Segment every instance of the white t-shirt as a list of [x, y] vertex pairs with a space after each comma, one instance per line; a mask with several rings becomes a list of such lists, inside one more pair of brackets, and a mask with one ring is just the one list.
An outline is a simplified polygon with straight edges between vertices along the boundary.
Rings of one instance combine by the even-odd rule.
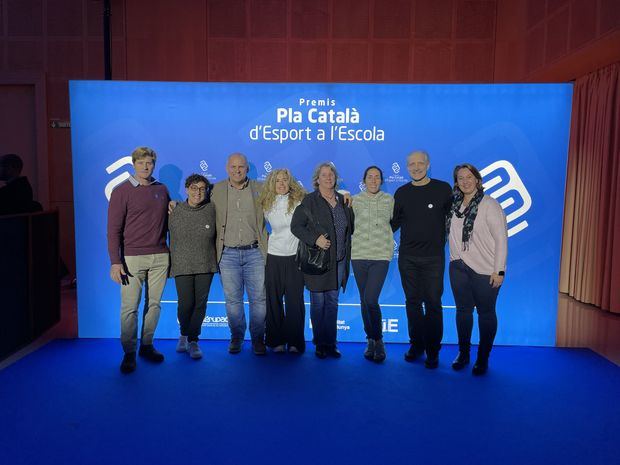
[[265, 212], [265, 218], [271, 226], [272, 232], [269, 237], [268, 244], [268, 254], [279, 256], [291, 256], [296, 254], [298, 245], [299, 239], [292, 234], [290, 227], [294, 209], [299, 204], [296, 204], [290, 213], [287, 212], [288, 206], [289, 194], [277, 195], [272, 208], [267, 212]]

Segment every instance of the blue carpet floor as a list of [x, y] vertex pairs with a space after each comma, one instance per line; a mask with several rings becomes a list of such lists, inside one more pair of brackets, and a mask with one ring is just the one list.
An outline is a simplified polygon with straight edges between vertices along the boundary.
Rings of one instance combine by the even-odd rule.
[[252, 355], [247, 341], [240, 355], [227, 355], [225, 341], [203, 341], [204, 360], [196, 361], [174, 351], [176, 341], [162, 340], [155, 344], [167, 357], [161, 366], [138, 360], [138, 371], [125, 377], [118, 370], [121, 354], [119, 340], [74, 340], [53, 342], [0, 372], [0, 465], [37, 464], [392, 464], [619, 464], [618, 433], [620, 429], [620, 368], [590, 351], [547, 348], [495, 347], [488, 375], [474, 378], [469, 370], [457, 373], [449, 368], [457, 347], [447, 346], [442, 350], [439, 370], [426, 370], [421, 363], [405, 363], [402, 356], [407, 346], [389, 343], [387, 361], [380, 366], [362, 359], [363, 344], [340, 344], [343, 359], [318, 360], [311, 351], [302, 356], [269, 353], [265, 358]]

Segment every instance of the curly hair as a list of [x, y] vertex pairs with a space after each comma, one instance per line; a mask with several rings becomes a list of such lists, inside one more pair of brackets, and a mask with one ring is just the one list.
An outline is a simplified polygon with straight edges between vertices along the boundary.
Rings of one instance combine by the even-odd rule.
[[289, 193], [287, 213], [291, 213], [295, 207], [305, 196], [306, 192], [296, 179], [292, 175], [290, 171], [286, 168], [272, 170], [268, 176], [263, 186], [263, 188], [258, 200], [264, 212], [268, 212], [273, 207], [277, 193], [276, 192], [276, 179], [279, 174], [283, 174], [288, 177], [289, 185]]
[[317, 165], [313, 173], [312, 178], [312, 185], [315, 190], [319, 188], [319, 184], [318, 180], [321, 169], [325, 167], [330, 168], [333, 173], [335, 178], [335, 182], [334, 189], [338, 189], [338, 181], [339, 177], [335, 165], [331, 162], [323, 162]]
[[207, 190], [208, 191], [212, 185], [211, 184], [207, 178], [199, 174], [194, 173], [192, 174], [186, 178], [185, 183], [185, 187], [188, 188], [193, 184], [198, 184], [196, 183], [202, 182], [204, 183]]

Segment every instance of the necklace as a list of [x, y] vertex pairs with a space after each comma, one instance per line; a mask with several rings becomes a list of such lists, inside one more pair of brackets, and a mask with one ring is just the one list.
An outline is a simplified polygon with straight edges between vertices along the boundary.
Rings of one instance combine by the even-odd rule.
[[334, 191], [333, 194], [330, 196], [328, 196], [324, 194], [321, 191], [321, 194], [326, 200], [330, 202], [334, 200], [336, 194]]

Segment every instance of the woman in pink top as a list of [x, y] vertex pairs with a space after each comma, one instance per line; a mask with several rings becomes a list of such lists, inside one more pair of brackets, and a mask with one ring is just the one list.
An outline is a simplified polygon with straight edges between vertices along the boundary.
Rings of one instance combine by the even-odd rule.
[[483, 192], [481, 175], [477, 169], [470, 164], [465, 163], [454, 167], [454, 193], [452, 206], [447, 219], [447, 227], [450, 252], [449, 276], [456, 305], [456, 319], [459, 347], [459, 353], [452, 365], [453, 370], [460, 370], [469, 364], [470, 358], [471, 335], [473, 326], [473, 308], [477, 308], [480, 340], [476, 361], [472, 370], [473, 375], [481, 375], [487, 372], [489, 356], [497, 330], [496, 301], [505, 276], [507, 249], [507, 226], [504, 212], [497, 201]]

